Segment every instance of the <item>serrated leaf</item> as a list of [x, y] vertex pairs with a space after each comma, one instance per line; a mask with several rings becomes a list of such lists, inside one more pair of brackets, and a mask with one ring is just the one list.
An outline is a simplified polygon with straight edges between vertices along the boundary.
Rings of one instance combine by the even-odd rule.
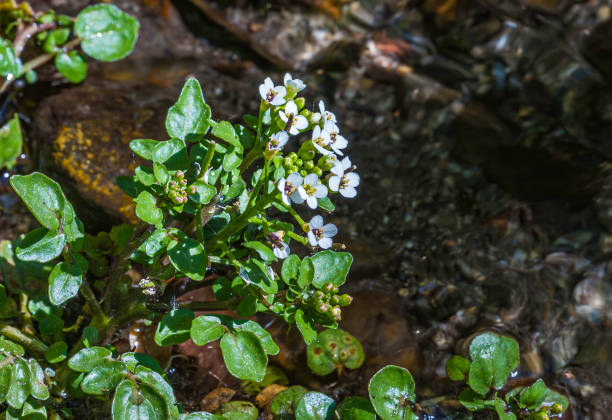
[[108, 62], [120, 60], [131, 53], [138, 37], [139, 23], [136, 19], [122, 11], [114, 5], [106, 4], [99, 4], [83, 9], [78, 15], [74, 27], [75, 34], [82, 39], [81, 46], [84, 52], [95, 59]]
[[198, 139], [204, 136], [210, 127], [208, 120], [211, 114], [210, 108], [206, 103], [204, 99], [201, 87], [197, 79], [191, 78], [184, 85], [177, 101], [168, 111], [166, 122], [166, 128], [168, 135], [172, 138], [176, 138], [184, 140], [191, 139]]

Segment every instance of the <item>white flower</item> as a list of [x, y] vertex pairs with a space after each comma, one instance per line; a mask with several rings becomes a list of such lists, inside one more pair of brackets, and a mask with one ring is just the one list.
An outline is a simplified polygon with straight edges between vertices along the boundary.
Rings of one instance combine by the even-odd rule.
[[331, 155], [334, 153], [326, 148], [329, 144], [329, 139], [323, 137], [321, 128], [319, 126], [315, 126], [312, 133], [312, 142], [314, 146], [321, 154], [326, 155]]
[[277, 258], [282, 259], [288, 257], [290, 253], [290, 249], [287, 243], [282, 240], [284, 236], [284, 231], [277, 231], [279, 232], [274, 232], [267, 235], [267, 239], [272, 245], [274, 254]]
[[332, 246], [332, 238], [337, 234], [338, 230], [335, 225], [330, 223], [323, 225], [323, 219], [320, 215], [316, 215], [310, 220], [309, 225], [308, 238], [311, 246], [318, 246], [325, 250]]
[[288, 134], [284, 131], [279, 131], [271, 136], [267, 146], [268, 150], [273, 151], [277, 151], [281, 149], [287, 143], [289, 138]]
[[299, 189], [302, 188], [303, 180], [302, 176], [298, 172], [290, 174], [287, 178], [281, 178], [278, 184], [278, 188], [282, 194], [282, 200], [285, 204], [290, 205], [290, 200], [297, 204], [300, 204], [304, 202], [304, 200], [299, 192]]
[[303, 116], [298, 114], [298, 110], [297, 106], [294, 101], [289, 101], [285, 106], [285, 110], [279, 112], [280, 117], [286, 124], [285, 131], [292, 135], [296, 135], [300, 133], [298, 132], [308, 127], [308, 123], [307, 119]]
[[315, 174], [308, 174], [304, 179], [304, 184], [297, 189], [302, 199], [306, 201], [308, 206], [312, 209], [316, 209], [318, 205], [317, 198], [323, 198], [327, 196], [328, 190], [326, 186], [320, 183], [318, 176]]
[[271, 79], [269, 77], [264, 80], [264, 83], [259, 86], [259, 92], [263, 100], [275, 106], [281, 105], [285, 103], [286, 88], [283, 86], [275, 86]]
[[318, 124], [321, 120], [321, 114], [318, 112], [312, 112], [310, 116], [310, 121], [314, 124]]
[[335, 123], [329, 120], [324, 123], [324, 128], [321, 135], [329, 141], [329, 145], [333, 151], [342, 157], [343, 153], [340, 149], [347, 148], [348, 142], [344, 137], [339, 134], [339, 128]]
[[342, 161], [337, 163], [331, 170], [334, 175], [329, 178], [328, 183], [330, 190], [338, 192], [344, 197], [349, 198], [354, 198], [357, 194], [356, 188], [360, 183], [360, 179], [358, 174], [354, 172], [345, 173], [352, 165], [348, 157], [345, 157]]
[[326, 111], [324, 102], [320, 99], [319, 106], [320, 113], [324, 118], [324, 122], [330, 121], [334, 123], [336, 123], [337, 122], [335, 114], [329, 111]]
[[287, 72], [284, 76], [284, 83], [285, 87], [292, 87], [295, 91], [296, 93], [301, 91], [302, 90], [306, 87], [305, 83], [300, 79], [293, 79], [291, 75]]

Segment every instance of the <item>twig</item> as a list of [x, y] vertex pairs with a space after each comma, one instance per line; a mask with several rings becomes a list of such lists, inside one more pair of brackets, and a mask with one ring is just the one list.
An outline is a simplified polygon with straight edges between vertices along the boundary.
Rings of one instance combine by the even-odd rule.
[[36, 353], [40, 354], [44, 354], [48, 347], [46, 344], [36, 338], [24, 333], [18, 329], [12, 326], [5, 324], [0, 323], [0, 334], [17, 343], [21, 345], [30, 351]]

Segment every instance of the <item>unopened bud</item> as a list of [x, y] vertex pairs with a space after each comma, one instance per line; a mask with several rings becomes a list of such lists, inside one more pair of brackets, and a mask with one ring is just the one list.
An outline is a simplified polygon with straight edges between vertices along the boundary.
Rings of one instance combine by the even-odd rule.
[[339, 296], [338, 295], [339, 305], [342, 306], [347, 306], [351, 304], [353, 299], [350, 295], [346, 294], [344, 294]]
[[331, 306], [325, 303], [321, 303], [323, 304], [320, 304], [318, 309], [322, 312], [324, 313], [330, 310]]
[[176, 176], [178, 179], [182, 179], [184, 176], [184, 172], [183, 172], [180, 170], [176, 172]]
[[331, 309], [331, 313], [335, 318], [339, 318], [341, 315], [341, 311], [340, 307], [336, 306], [335, 306]]
[[319, 122], [321, 119], [321, 114], [318, 112], [313, 112], [310, 117], [310, 121], [315, 124], [319, 123]]
[[192, 194], [194, 194], [198, 191], [197, 190], [195, 185], [192, 185], [190, 189]]
[[557, 415], [562, 413], [563, 411], [563, 407], [560, 403], [556, 403], [552, 405], [551, 409], [551, 413]]

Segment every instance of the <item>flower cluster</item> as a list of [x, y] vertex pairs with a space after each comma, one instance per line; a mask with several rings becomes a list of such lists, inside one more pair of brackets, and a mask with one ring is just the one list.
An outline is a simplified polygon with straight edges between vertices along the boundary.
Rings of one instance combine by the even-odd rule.
[[[309, 208], [314, 210], [329, 202], [329, 196], [337, 193], [345, 198], [355, 198], [360, 179], [346, 152], [348, 141], [340, 132], [336, 115], [327, 109], [322, 99], [318, 104], [318, 111], [310, 111], [304, 107], [305, 99], [295, 96], [306, 87], [302, 80], [292, 78], [291, 74], [285, 74], [283, 85], [276, 85], [269, 76], [258, 88], [263, 102], [270, 110], [271, 126], [277, 128], [266, 145], [265, 156], [267, 160], [275, 160], [283, 168], [283, 173], [276, 185], [286, 206], [306, 204]], [[311, 246], [326, 249], [332, 247], [332, 237], [337, 234], [337, 228], [332, 224], [323, 224], [322, 216], [316, 216], [309, 222], [302, 225]], [[289, 249], [286, 243], [277, 237], [268, 235], [268, 240], [273, 246], [276, 255], [280, 258], [289, 255]], [[291, 137], [309, 133], [308, 137], [295, 147], [299, 150], [283, 156], [282, 149], [291, 145]]]
[[[172, 200], [174, 204], [179, 205], [186, 203], [188, 200], [188, 190], [187, 185], [188, 181], [185, 178], [185, 173], [179, 170], [174, 175], [171, 180], [169, 184], [169, 188], [168, 197]], [[191, 193], [196, 192], [192, 189], [196, 188], [192, 186], [190, 189]]]

